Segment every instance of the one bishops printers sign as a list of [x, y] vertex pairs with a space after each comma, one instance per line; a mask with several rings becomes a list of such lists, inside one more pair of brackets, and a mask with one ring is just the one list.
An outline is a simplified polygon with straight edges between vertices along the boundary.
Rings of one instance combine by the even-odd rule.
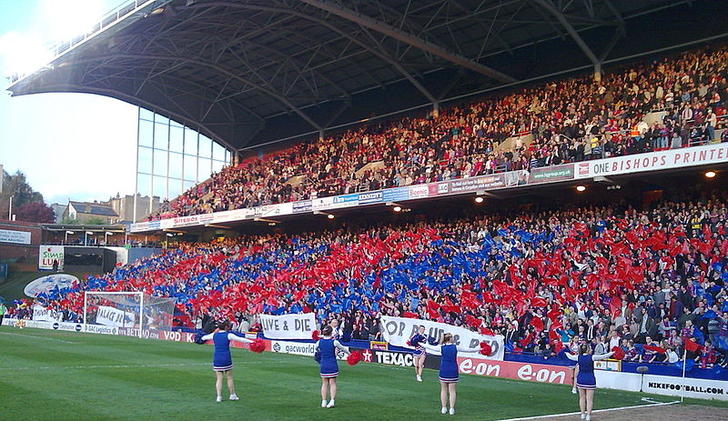
[[[439, 343], [444, 333], [451, 333], [454, 338], [454, 342], [461, 348], [473, 349], [474, 352], [478, 352], [480, 348], [480, 341], [486, 341], [492, 346], [493, 354], [488, 357], [479, 356], [479, 358], [486, 358], [490, 359], [503, 360], [504, 356], [503, 336], [499, 335], [492, 336], [488, 335], [484, 335], [469, 330], [465, 328], [431, 321], [409, 318], [382, 316], [382, 324], [384, 339], [389, 343], [396, 346], [408, 347], [407, 342], [417, 331], [420, 325], [425, 327], [425, 335], [435, 340]], [[438, 351], [435, 355], [439, 355]]]
[[292, 314], [276, 316], [263, 314], [259, 315], [265, 337], [271, 339], [311, 339], [313, 332], [316, 328], [315, 314], [311, 313], [304, 314]]

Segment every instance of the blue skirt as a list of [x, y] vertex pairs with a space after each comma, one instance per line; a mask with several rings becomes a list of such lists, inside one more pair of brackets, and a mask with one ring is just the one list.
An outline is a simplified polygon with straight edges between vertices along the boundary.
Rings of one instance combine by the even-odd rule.
[[440, 382], [447, 383], [455, 383], [459, 381], [459, 374], [457, 364], [454, 362], [441, 362], [439, 374], [439, 378]]
[[326, 359], [322, 359], [320, 366], [320, 374], [321, 378], [335, 378], [339, 375], [338, 366], [336, 359]]
[[213, 371], [227, 371], [232, 369], [233, 365], [230, 352], [226, 352], [214, 353], [213, 364]]
[[596, 389], [596, 381], [594, 373], [583, 373], [580, 371], [577, 376], [576, 387], [582, 389]]

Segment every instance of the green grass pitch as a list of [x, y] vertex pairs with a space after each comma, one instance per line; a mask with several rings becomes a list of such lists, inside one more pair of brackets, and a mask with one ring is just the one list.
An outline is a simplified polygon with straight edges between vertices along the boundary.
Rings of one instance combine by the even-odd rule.
[[[241, 401], [215, 403], [214, 376], [210, 366], [212, 350], [210, 346], [111, 336], [0, 327], [0, 420], [165, 420], [169, 421], [235, 419], [268, 420], [424, 420], [439, 417], [439, 388], [436, 371], [426, 370], [423, 383], [414, 382], [413, 369], [361, 363], [353, 368], [340, 362], [339, 390], [336, 409], [320, 409], [320, 380], [314, 358], [268, 353], [256, 354], [240, 349], [233, 349], [236, 384]], [[459, 384], [456, 420], [493, 420], [577, 411], [576, 399], [569, 387], [463, 375]], [[606, 408], [644, 404], [641, 394], [600, 389], [597, 394], [596, 408]], [[659, 401], [670, 401], [668, 397], [652, 397]], [[726, 403], [711, 404], [728, 407]]]

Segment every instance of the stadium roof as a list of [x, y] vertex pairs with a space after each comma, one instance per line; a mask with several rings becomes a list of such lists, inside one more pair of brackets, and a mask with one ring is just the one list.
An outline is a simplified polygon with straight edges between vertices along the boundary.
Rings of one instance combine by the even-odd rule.
[[43, 70], [15, 79], [9, 89], [15, 95], [49, 92], [84, 92], [110, 96], [150, 109], [194, 128], [235, 150], [332, 128], [364, 118], [414, 108], [567, 71], [590, 68], [596, 64], [697, 39], [721, 38], [728, 2], [665, 0], [233, 0], [134, 0], [107, 16], [93, 32], [56, 47], [56, 57]]

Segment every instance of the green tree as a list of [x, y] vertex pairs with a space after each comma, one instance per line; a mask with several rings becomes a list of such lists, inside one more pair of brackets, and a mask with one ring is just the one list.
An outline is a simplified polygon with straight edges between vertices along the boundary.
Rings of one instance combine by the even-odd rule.
[[80, 221], [78, 219], [67, 217], [69, 216], [62, 217], [61, 224], [68, 225], [80, 225]]
[[18, 170], [15, 174], [11, 175], [4, 171], [2, 190], [0, 194], [0, 218], [4, 219], [8, 217], [10, 202], [11, 196], [13, 209], [17, 209], [29, 203], [43, 203], [43, 197], [41, 193], [34, 191], [27, 181], [25, 174]]
[[104, 225], [107, 223], [102, 218], [96, 217], [91, 217], [82, 224], [87, 225]]

